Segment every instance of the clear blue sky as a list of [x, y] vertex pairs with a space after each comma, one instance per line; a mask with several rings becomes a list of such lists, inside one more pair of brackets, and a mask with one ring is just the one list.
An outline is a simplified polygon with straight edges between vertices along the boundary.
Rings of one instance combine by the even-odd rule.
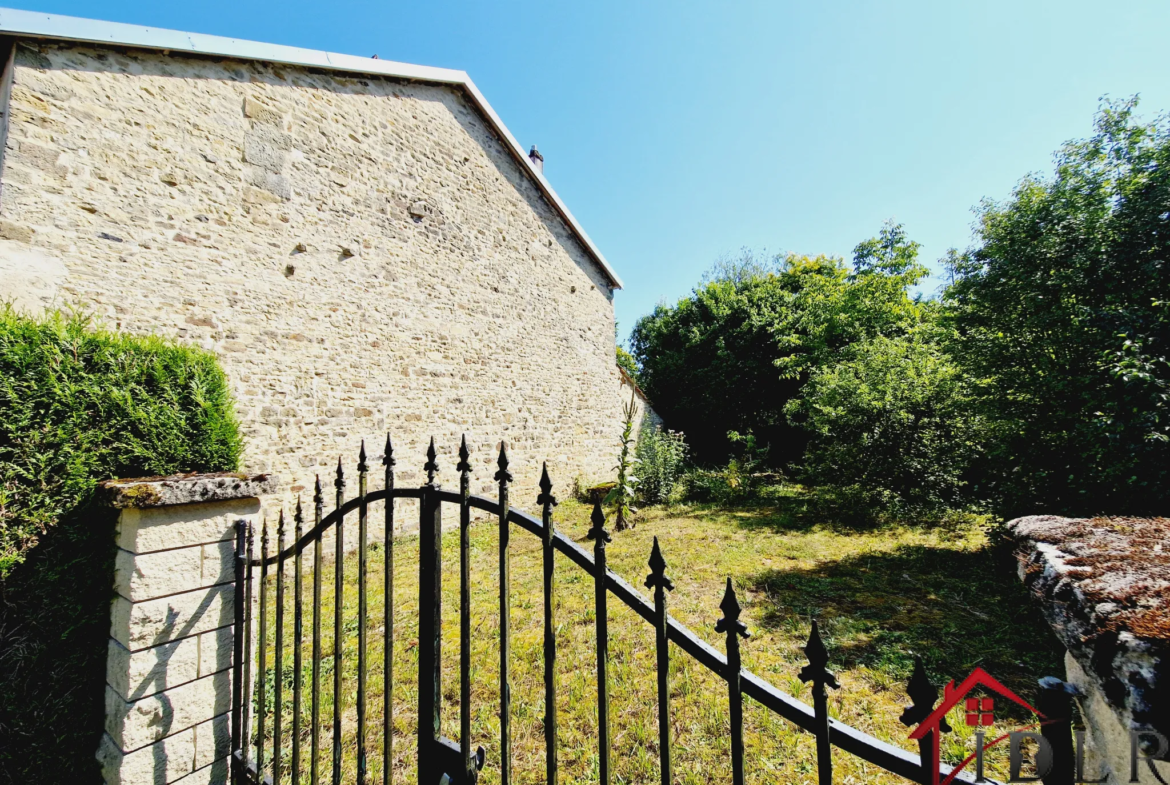
[[971, 239], [972, 208], [982, 197], [1003, 198], [1026, 172], [1051, 170], [1051, 155], [1064, 140], [1088, 135], [1099, 97], [1140, 94], [1145, 117], [1170, 109], [1170, 2], [1007, 2], [829, 3], [636, 1], [555, 3], [330, 0], [159, 2], [155, 0], [40, 0], [15, 4], [23, 8], [231, 36], [467, 70], [523, 146], [537, 143], [546, 157], [546, 174], [627, 284], [615, 299], [622, 337], [656, 303], [685, 295], [717, 256], [745, 247], [846, 256], [889, 217], [904, 223], [929, 262]]

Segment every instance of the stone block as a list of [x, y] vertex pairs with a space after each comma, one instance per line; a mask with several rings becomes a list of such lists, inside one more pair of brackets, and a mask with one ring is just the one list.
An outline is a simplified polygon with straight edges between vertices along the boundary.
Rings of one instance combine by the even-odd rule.
[[202, 571], [202, 585], [208, 586], [235, 580], [235, 558], [234, 541], [221, 541], [203, 546]]
[[138, 749], [186, 730], [219, 715], [230, 711], [231, 672], [226, 670], [133, 702], [124, 701], [111, 687], [106, 690], [106, 732], [120, 749], [129, 751]]
[[115, 508], [143, 508], [162, 507], [243, 499], [271, 493], [275, 488], [275, 478], [267, 474], [248, 475], [236, 472], [219, 472], [203, 474], [186, 474], [158, 477], [107, 480], [99, 484], [99, 491], [103, 501]]
[[21, 243], [31, 243], [34, 232], [30, 227], [7, 220], [0, 220], [0, 238]]
[[[138, 602], [180, 593], [205, 586], [219, 581], [205, 582], [203, 569], [204, 545], [195, 545], [190, 547], [173, 549], [145, 554], [135, 554], [119, 549], [115, 561], [115, 591], [122, 597], [134, 602]], [[231, 549], [232, 541], [224, 541], [224, 545]]]
[[[1079, 704], [1086, 727], [1085, 776], [1091, 781], [1103, 776], [1105, 785], [1119, 785], [1130, 782], [1131, 751], [1130, 728], [1120, 713], [1110, 704], [1095, 678], [1090, 676], [1071, 653], [1065, 652], [1066, 679], [1080, 691]], [[1170, 782], [1170, 761], [1155, 761], [1154, 767], [1162, 781]], [[1139, 761], [1139, 775], [1140, 782], [1156, 781], [1147, 762]]]
[[200, 589], [163, 598], [134, 603], [117, 596], [112, 605], [111, 637], [132, 652], [137, 651], [230, 625], [234, 618], [234, 585], [226, 584], [207, 589]]
[[285, 112], [281, 108], [271, 106], [261, 102], [252, 96], [246, 96], [244, 102], [244, 115], [258, 123], [279, 126], [283, 126], [286, 120]]
[[261, 511], [259, 498], [242, 498], [208, 503], [196, 503], [148, 509], [126, 508], [122, 510], [118, 521], [117, 544], [123, 550], [138, 554], [234, 539], [236, 520], [242, 518], [251, 520]]
[[183, 779], [193, 771], [196, 749], [194, 729], [188, 729], [133, 751], [123, 752], [110, 734], [103, 734], [97, 757], [101, 765], [103, 778], [107, 785], [151, 785], [171, 783]]
[[287, 152], [292, 148], [292, 139], [291, 135], [261, 126], [250, 131], [245, 138], [244, 149], [244, 160], [274, 174], [280, 174], [287, 158]]
[[286, 176], [268, 171], [257, 169], [251, 173], [249, 180], [253, 186], [278, 197], [273, 203], [278, 203], [292, 198], [292, 185]]
[[194, 767], [198, 770], [216, 761], [228, 758], [231, 751], [231, 734], [230, 713], [224, 713], [195, 727], [195, 754]]
[[232, 666], [234, 638], [234, 627], [224, 627], [198, 635], [199, 647], [199, 676], [204, 676], [228, 669]]
[[132, 701], [187, 683], [212, 672], [200, 673], [201, 651], [201, 636], [195, 636], [135, 652], [130, 651], [115, 640], [109, 641], [107, 661], [107, 685], [125, 700]]
[[228, 759], [222, 759], [195, 771], [169, 785], [224, 785], [227, 781], [229, 774], [229, 763]]

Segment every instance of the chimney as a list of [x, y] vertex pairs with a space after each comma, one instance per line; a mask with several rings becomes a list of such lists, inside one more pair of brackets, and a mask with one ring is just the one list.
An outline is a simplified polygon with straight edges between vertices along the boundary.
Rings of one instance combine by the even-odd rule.
[[528, 155], [529, 158], [534, 166], [539, 172], [543, 173], [543, 168], [544, 158], [535, 145], [533, 145]]

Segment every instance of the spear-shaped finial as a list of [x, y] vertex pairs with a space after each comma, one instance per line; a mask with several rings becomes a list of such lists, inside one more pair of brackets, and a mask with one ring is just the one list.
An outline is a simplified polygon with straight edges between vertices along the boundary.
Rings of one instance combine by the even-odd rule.
[[588, 539], [598, 540], [602, 543], [608, 543], [613, 541], [604, 527], [605, 523], [605, 516], [601, 506], [600, 499], [594, 502], [594, 508], [591, 514], [591, 521], [593, 525], [587, 534]]
[[802, 682], [821, 682], [835, 689], [839, 686], [834, 674], [826, 669], [829, 659], [829, 655], [819, 632], [819, 626], [816, 620], [813, 620], [809, 638], [804, 648], [805, 654], [809, 664], [803, 667], [799, 674]]
[[459, 459], [456, 468], [460, 475], [460, 493], [465, 503], [470, 496], [470, 481], [471, 465], [469, 461], [470, 453], [467, 446], [466, 435], [463, 433], [458, 453]]
[[513, 478], [512, 474], [508, 470], [509, 463], [506, 451], [506, 443], [501, 441], [499, 456], [497, 461], [498, 471], [494, 474], [494, 479], [501, 484], [511, 482]]
[[314, 496], [313, 495], [315, 509], [319, 518], [324, 504], [322, 486], [320, 476], [318, 473], [315, 477]]
[[343, 491], [345, 487], [344, 469], [343, 468], [342, 458], [339, 456], [336, 472], [335, 487], [340, 494]]
[[298, 492], [294, 516], [296, 527], [296, 534], [298, 541], [301, 534], [304, 519], [302, 505], [301, 495]]
[[470, 453], [467, 446], [466, 435], [462, 434], [461, 443], [458, 453], [459, 461], [456, 467], [457, 471], [464, 473], [468, 473], [472, 470], [469, 461]]
[[383, 466], [392, 467], [396, 464], [396, 460], [393, 456], [393, 449], [389, 431], [386, 437], [386, 441], [384, 449], [384, 454], [382, 460]]
[[438, 471], [437, 454], [435, 447], [434, 437], [432, 435], [427, 452], [427, 461], [424, 465], [424, 469], [427, 473], [427, 484], [434, 484], [435, 475]]
[[278, 519], [277, 532], [278, 544], [283, 544], [285, 532], [285, 521], [283, 508], [279, 511]]
[[267, 523], [267, 516], [265, 515], [262, 520], [261, 537], [261, 554], [262, 558], [267, 556], [269, 539]]
[[651, 571], [643, 584], [648, 588], [659, 586], [667, 590], [673, 590], [674, 586], [671, 580], [666, 576], [665, 572], [667, 565], [662, 553], [657, 536], [654, 536], [652, 550], [648, 563]]
[[[927, 674], [921, 656], [916, 656], [914, 670], [908, 683], [907, 692], [912, 701], [912, 705], [905, 708], [900, 717], [900, 722], [906, 726], [917, 725], [927, 718], [932, 712], [938, 696], [938, 690], [931, 682]], [[950, 732], [951, 728], [944, 717], [938, 725], [941, 732]]]
[[552, 483], [547, 470], [547, 463], [545, 462], [542, 468], [542, 475], [539, 482], [540, 493], [537, 498], [537, 504], [544, 506], [552, 507], [557, 506], [558, 502], [556, 498], [552, 495]]
[[716, 632], [726, 633], [730, 636], [734, 634], [748, 639], [750, 635], [745, 624], [739, 620], [742, 608], [739, 603], [730, 578], [728, 576], [724, 596], [719, 606], [725, 615], [716, 624]]
[[358, 470], [360, 474], [368, 471], [367, 457], [363, 439], [362, 438], [359, 454]]

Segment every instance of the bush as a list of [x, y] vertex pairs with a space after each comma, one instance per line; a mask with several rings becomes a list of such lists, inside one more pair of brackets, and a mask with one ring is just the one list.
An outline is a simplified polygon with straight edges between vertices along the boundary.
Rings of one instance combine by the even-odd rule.
[[636, 450], [640, 471], [639, 495], [645, 504], [659, 504], [671, 501], [678, 487], [688, 450], [684, 435], [675, 431], [665, 431], [660, 426], [642, 427]]
[[939, 510], [962, 502], [967, 470], [978, 448], [979, 422], [972, 412], [964, 376], [930, 336], [921, 333], [898, 339], [876, 338], [855, 347], [851, 359], [819, 369], [811, 377], [799, 399], [788, 406], [793, 418], [804, 423], [812, 435], [806, 454], [804, 473], [809, 483], [835, 488], [834, 498], [851, 508], [871, 506], [886, 510]]
[[779, 483], [783, 476], [777, 472], [764, 470], [770, 448], [761, 445], [750, 431], [742, 435], [732, 430], [726, 435], [730, 444], [739, 445], [739, 454], [732, 457], [724, 467], [716, 469], [695, 468], [685, 474], [680, 480], [681, 492], [688, 500], [699, 502], [710, 502], [727, 506], [740, 505], [759, 500], [760, 491], [766, 483]]
[[97, 483], [105, 478], [236, 469], [243, 448], [226, 379], [213, 354], [150, 337], [130, 337], [92, 329], [84, 318], [57, 315], [35, 321], [0, 305], [0, 671], [5, 677], [0, 697], [0, 781], [85, 782], [99, 779], [95, 753], [101, 732], [114, 551], [113, 514], [88, 509]]

